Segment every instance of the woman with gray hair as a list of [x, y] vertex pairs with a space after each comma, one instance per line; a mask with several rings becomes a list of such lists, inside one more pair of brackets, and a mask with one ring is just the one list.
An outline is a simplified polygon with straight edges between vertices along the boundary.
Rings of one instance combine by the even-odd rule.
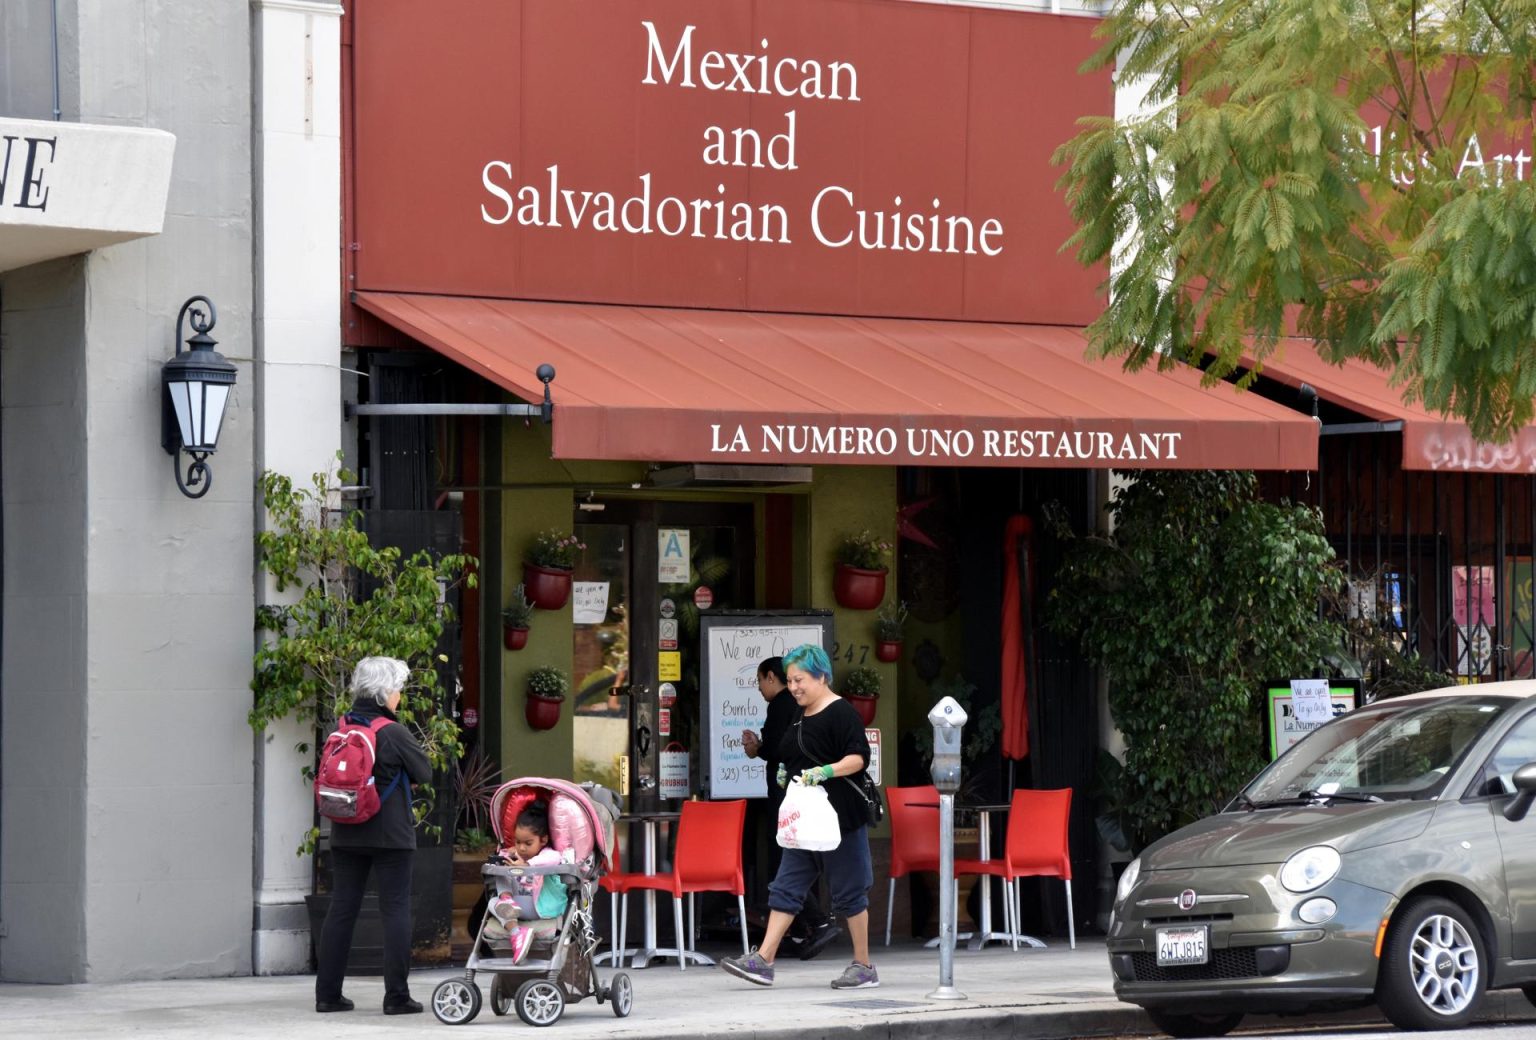
[[317, 947], [316, 1012], [352, 1011], [354, 1003], [341, 994], [354, 927], [370, 871], [375, 872], [383, 927], [384, 1014], [421, 1013], [422, 1005], [410, 997], [408, 985], [411, 938], [411, 877], [416, 838], [410, 791], [411, 784], [430, 780], [431, 763], [414, 736], [394, 718], [411, 670], [402, 660], [375, 655], [358, 661], [350, 685], [355, 700], [344, 718], [353, 725], [366, 726], [385, 720], [376, 732], [375, 785], [382, 795], [378, 813], [362, 823], [331, 822], [332, 891], [329, 907]]

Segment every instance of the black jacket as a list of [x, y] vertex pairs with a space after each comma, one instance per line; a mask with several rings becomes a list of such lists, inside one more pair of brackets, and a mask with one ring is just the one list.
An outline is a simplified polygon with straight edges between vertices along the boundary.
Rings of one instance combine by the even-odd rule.
[[[359, 824], [347, 824], [333, 821], [330, 845], [335, 848], [415, 849], [416, 834], [411, 802], [411, 784], [430, 781], [432, 771], [428, 757], [406, 726], [397, 723], [384, 726], [379, 730], [374, 772], [376, 786], [382, 796], [399, 772], [404, 774], [389, 795], [381, 800], [380, 811], [372, 818]], [[388, 709], [370, 699], [355, 701], [347, 714], [350, 722], [367, 725], [380, 716], [395, 719]]]

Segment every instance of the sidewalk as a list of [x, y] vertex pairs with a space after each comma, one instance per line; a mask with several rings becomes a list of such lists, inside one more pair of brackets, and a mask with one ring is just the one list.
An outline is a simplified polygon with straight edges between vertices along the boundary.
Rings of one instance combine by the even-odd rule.
[[[679, 969], [670, 962], [632, 973], [634, 1013], [621, 1021], [591, 998], [571, 1005], [549, 1035], [567, 1040], [610, 1038], [696, 1038], [726, 1036], [786, 1040], [857, 1036], [862, 1040], [987, 1040], [1061, 1038], [1154, 1033], [1140, 1009], [1115, 1001], [1103, 944], [1090, 938], [1073, 951], [1064, 944], [1014, 953], [1002, 945], [955, 953], [954, 985], [969, 998], [956, 1003], [927, 1000], [938, 979], [937, 953], [912, 943], [874, 951], [883, 984], [874, 990], [836, 992], [828, 984], [847, 963], [847, 944], [837, 944], [811, 962], [781, 960], [774, 988], [753, 987], [712, 968]], [[359, 1006], [351, 1013], [318, 1015], [313, 1012], [313, 976], [289, 976], [62, 986], [0, 985], [0, 1037], [31, 1038], [253, 1038], [293, 1040], [418, 1034], [446, 1028], [431, 1015], [392, 1017], [381, 1016], [382, 984], [378, 978], [349, 979], [346, 992]], [[1517, 992], [1488, 994], [1480, 1017], [1487, 1021], [1536, 1021], [1536, 1010]], [[1262, 1031], [1265, 1026], [1381, 1022], [1379, 1015], [1369, 1012], [1287, 1019], [1255, 1018], [1244, 1023], [1244, 1032]], [[458, 1029], [494, 1036], [500, 1030], [529, 1031], [514, 1013], [499, 1020], [486, 1003], [477, 1019]], [[426, 1004], [436, 983], [460, 972], [434, 968], [412, 974], [413, 995]], [[483, 995], [488, 997], [490, 977], [476, 976]]]

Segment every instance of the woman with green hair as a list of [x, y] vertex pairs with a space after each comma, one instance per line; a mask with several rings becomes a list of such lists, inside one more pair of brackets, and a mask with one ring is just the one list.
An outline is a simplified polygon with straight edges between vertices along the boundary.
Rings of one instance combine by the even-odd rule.
[[879, 985], [878, 974], [870, 960], [868, 934], [868, 894], [873, 882], [865, 804], [859, 785], [860, 776], [867, 768], [871, 753], [861, 718], [855, 709], [831, 688], [832, 671], [827, 654], [820, 646], [804, 643], [783, 656], [789, 692], [799, 709], [775, 755], [780, 762], [776, 781], [782, 788], [792, 775], [806, 785], [824, 785], [838, 818], [841, 837], [838, 848], [817, 854], [802, 849], [785, 849], [776, 875], [769, 887], [770, 916], [763, 944], [742, 957], [725, 957], [720, 963], [724, 971], [757, 985], [772, 986], [778, 948], [822, 868], [829, 882], [833, 912], [844, 916], [854, 948], [854, 961], [831, 984], [834, 989], [872, 988]]

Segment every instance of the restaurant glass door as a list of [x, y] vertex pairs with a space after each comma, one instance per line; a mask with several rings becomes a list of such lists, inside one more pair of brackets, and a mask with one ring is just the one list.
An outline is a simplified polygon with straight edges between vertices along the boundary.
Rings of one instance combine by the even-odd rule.
[[580, 503], [573, 530], [588, 549], [573, 578], [579, 583], [572, 612], [575, 685], [573, 775], [577, 782], [590, 779], [626, 793], [625, 804], [635, 810], [667, 805], [662, 786], [662, 752], [671, 749], [668, 775], [682, 761], [675, 752], [687, 751], [688, 785], [671, 789], [685, 798], [699, 789], [699, 618], [702, 611], [755, 607], [755, 553], [754, 506], [750, 503], [597, 499]]

